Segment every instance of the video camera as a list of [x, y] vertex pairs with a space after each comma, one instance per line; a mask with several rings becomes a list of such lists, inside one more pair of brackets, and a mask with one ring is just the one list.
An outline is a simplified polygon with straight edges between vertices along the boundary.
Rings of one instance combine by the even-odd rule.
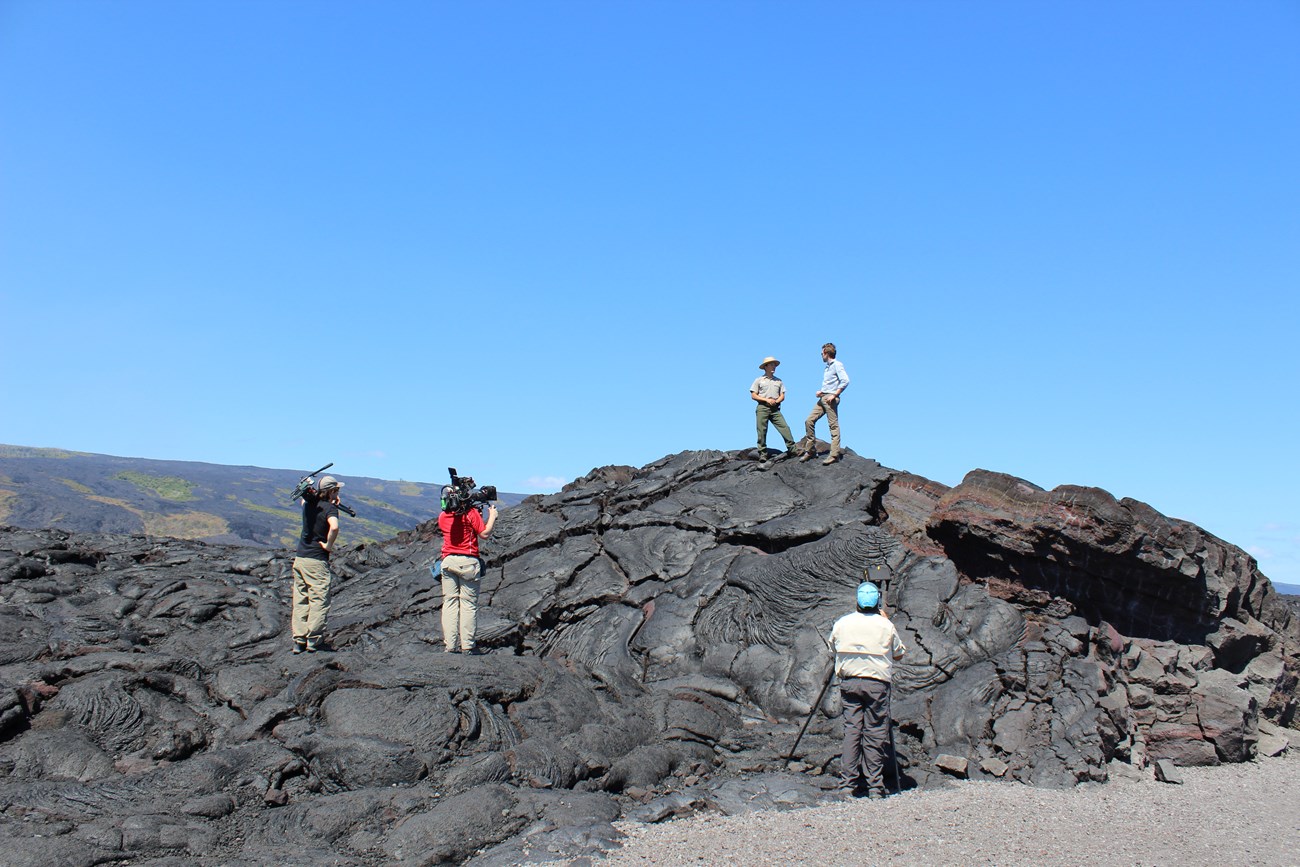
[[458, 476], [456, 469], [449, 466], [448, 470], [452, 484], [444, 490], [442, 501], [442, 510], [454, 514], [463, 514], [481, 504], [486, 504], [497, 500], [497, 490], [495, 486], [483, 486], [475, 490], [474, 478]]

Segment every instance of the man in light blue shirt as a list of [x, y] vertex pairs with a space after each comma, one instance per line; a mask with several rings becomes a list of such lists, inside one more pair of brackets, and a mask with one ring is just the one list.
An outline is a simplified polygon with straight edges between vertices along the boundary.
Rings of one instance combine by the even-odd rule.
[[850, 381], [843, 364], [836, 359], [836, 346], [832, 343], [826, 343], [822, 348], [822, 358], [825, 364], [823, 383], [817, 394], [817, 403], [807, 418], [805, 425], [804, 451], [799, 461], [807, 461], [816, 455], [815, 422], [826, 415], [831, 435], [831, 449], [828, 457], [823, 461], [823, 465], [830, 465], [841, 459], [841, 444], [838, 420], [838, 405], [840, 396]]

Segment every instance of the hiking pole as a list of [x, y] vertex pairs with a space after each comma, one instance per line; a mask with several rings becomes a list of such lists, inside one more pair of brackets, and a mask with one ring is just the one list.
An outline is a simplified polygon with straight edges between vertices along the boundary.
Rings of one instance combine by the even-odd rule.
[[834, 676], [835, 667], [832, 661], [829, 671], [816, 700], [813, 705], [793, 745], [787, 755], [784, 757], [786, 761], [792, 760], [795, 752], [811, 721], [814, 715], [820, 707], [824, 696]]
[[887, 706], [888, 732], [891, 760], [893, 768], [894, 794], [901, 794], [901, 789], [898, 760], [895, 743], [894, 730], [894, 722], [892, 714], [892, 680], [887, 691]]

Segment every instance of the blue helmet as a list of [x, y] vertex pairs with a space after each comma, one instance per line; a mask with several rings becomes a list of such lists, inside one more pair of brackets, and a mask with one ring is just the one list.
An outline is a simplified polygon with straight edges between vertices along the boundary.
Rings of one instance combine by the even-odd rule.
[[880, 590], [874, 583], [867, 581], [860, 584], [857, 589], [857, 602], [858, 606], [865, 609], [878, 607], [880, 598]]

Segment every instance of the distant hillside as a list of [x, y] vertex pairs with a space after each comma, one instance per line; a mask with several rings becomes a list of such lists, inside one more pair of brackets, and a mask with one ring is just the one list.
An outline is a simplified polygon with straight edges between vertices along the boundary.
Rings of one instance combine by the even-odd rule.
[[[79, 532], [138, 534], [267, 547], [285, 547], [293, 544], [299, 531], [301, 511], [288, 495], [304, 471], [119, 457], [53, 449], [0, 445], [0, 524], [33, 529], [56, 528]], [[357, 512], [356, 519], [343, 515], [343, 543], [352, 544], [388, 539], [438, 515], [441, 485], [356, 477], [340, 471], [336, 474], [345, 481], [342, 501]], [[501, 505], [517, 504], [524, 495], [501, 493]]]

